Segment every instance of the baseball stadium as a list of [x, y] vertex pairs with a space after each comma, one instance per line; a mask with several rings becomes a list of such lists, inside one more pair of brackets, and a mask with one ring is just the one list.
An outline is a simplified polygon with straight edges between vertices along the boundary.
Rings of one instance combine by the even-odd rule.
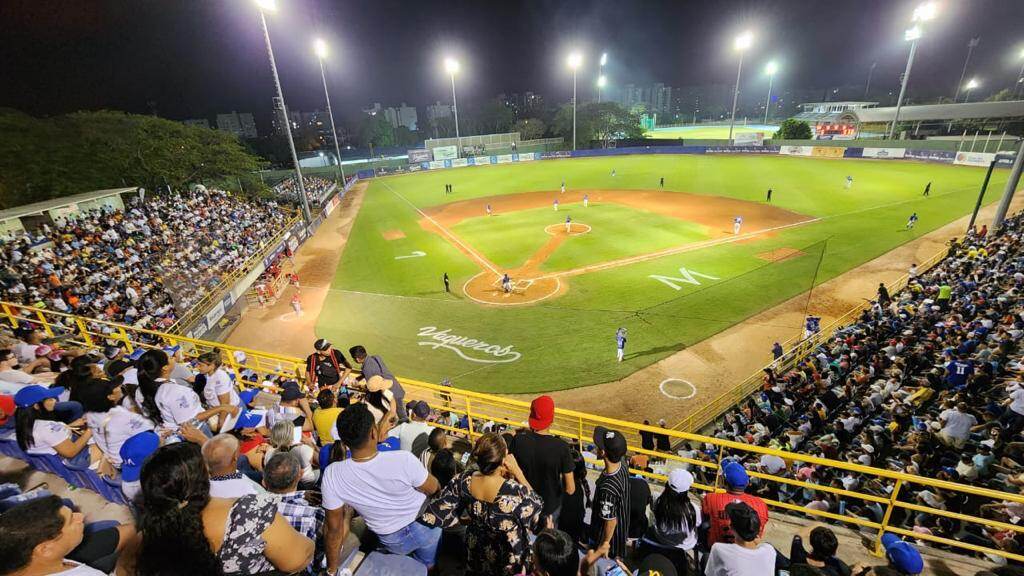
[[[455, 60], [445, 61], [455, 133], [345, 161], [330, 106], [324, 43], [316, 43], [330, 134], [304, 153], [302, 129], [287, 113], [267, 23], [273, 1], [256, 3], [276, 90], [274, 126], [286, 152], [269, 161], [235, 135], [135, 115], [67, 114], [96, 173], [117, 154], [137, 155], [108, 187], [72, 190], [35, 175], [0, 177], [0, 197], [25, 187], [30, 195], [0, 212], [0, 574], [415, 574], [793, 576], [1016, 574], [1024, 564], [1024, 385], [1024, 196], [1024, 99], [926, 104], [826, 100], [787, 117], [773, 116], [771, 88], [755, 123], [737, 119], [743, 53], [753, 40], [741, 34], [731, 117], [666, 124], [613, 102], [576, 102], [576, 74], [583, 56], [570, 54], [574, 97], [554, 113], [573, 118], [569, 133], [459, 132]], [[593, 128], [577, 141], [577, 106], [598, 118], [626, 118], [628, 128]], [[38, 119], [0, 110], [0, 134], [21, 134]], [[398, 132], [405, 104], [379, 115]], [[914, 23], [934, 17], [929, 3], [913, 13]], [[116, 142], [151, 143], [129, 152]], [[175, 173], [175, 155], [190, 163]]]

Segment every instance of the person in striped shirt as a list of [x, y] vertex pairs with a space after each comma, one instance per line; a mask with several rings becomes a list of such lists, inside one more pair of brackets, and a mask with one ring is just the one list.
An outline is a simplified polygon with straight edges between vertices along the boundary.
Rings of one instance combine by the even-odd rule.
[[596, 480], [590, 527], [590, 538], [595, 550], [599, 553], [613, 559], [625, 557], [627, 536], [629, 532], [629, 507], [630, 503], [629, 474], [624, 457], [627, 451], [627, 444], [623, 435], [617, 431], [598, 426], [594, 430], [593, 439], [598, 456], [604, 460], [605, 467], [600, 477]]

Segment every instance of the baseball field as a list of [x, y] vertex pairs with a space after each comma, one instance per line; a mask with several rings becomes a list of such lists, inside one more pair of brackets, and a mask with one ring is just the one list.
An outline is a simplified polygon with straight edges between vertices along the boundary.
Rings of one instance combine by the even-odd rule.
[[[800, 158], [783, 156], [687, 155], [558, 160], [425, 172], [370, 180], [314, 329], [343, 348], [357, 342], [383, 353], [395, 373], [433, 383], [449, 377], [456, 386], [488, 392], [521, 393], [566, 389], [617, 380], [960, 217], [971, 211], [985, 171], [977, 168], [901, 161]], [[624, 362], [616, 362], [615, 332], [621, 326], [629, 331]], [[995, 172], [987, 200], [994, 201], [1005, 182], [1006, 171]], [[916, 211], [920, 221], [910, 230], [906, 219]], [[512, 291], [504, 291], [500, 278], [508, 273]], [[734, 217], [743, 218], [739, 233], [734, 233]], [[932, 182], [930, 197], [921, 195], [926, 183]], [[441, 279], [448, 274], [450, 293]]]

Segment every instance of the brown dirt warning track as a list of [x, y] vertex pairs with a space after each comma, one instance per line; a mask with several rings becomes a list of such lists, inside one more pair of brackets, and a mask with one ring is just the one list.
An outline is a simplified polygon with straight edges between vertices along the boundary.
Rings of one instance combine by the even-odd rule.
[[[655, 190], [575, 190], [570, 192], [548, 191], [530, 192], [458, 201], [423, 210], [420, 225], [425, 229], [440, 235], [478, 264], [482, 272], [465, 283], [463, 290], [467, 297], [481, 304], [500, 305], [517, 305], [532, 304], [560, 295], [568, 289], [568, 278], [580, 274], [643, 262], [669, 255], [729, 242], [743, 241], [784, 228], [810, 223], [817, 219], [770, 205], [722, 197]], [[583, 202], [585, 195], [590, 204], [617, 204], [699, 224], [707, 230], [710, 239], [657, 251], [553, 273], [544, 273], [539, 268], [562, 243], [571, 237], [589, 233], [591, 228], [584, 221], [571, 223], [569, 231], [562, 224], [555, 224], [537, 232], [552, 236], [541, 248], [527, 258], [523, 265], [512, 269], [501, 269], [451, 231], [452, 227], [467, 219], [487, 215], [487, 205], [497, 214], [540, 208], [552, 208], [555, 199], [564, 204]], [[745, 220], [740, 234], [733, 234], [732, 221], [738, 214]], [[513, 280], [513, 289], [506, 293], [501, 284], [501, 277], [507, 273]]]

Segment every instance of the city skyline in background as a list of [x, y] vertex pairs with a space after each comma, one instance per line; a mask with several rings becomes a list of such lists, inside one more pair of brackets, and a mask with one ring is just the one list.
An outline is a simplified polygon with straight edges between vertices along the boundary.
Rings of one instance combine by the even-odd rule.
[[[463, 64], [458, 76], [460, 114], [498, 101], [512, 109], [516, 119], [571, 101], [571, 75], [564, 58], [574, 48], [584, 55], [579, 74], [579, 101], [595, 101], [599, 72], [609, 79], [602, 95], [629, 108], [641, 104], [662, 123], [721, 119], [731, 102], [737, 55], [731, 48], [731, 37], [744, 28], [754, 32], [754, 45], [744, 64], [738, 116], [763, 115], [767, 88], [766, 63], [777, 62], [771, 116], [791, 115], [803, 101], [866, 100], [894, 104], [909, 45], [902, 38], [915, 2], [831, 3], [825, 11], [819, 3], [795, 0], [738, 1], [711, 6], [661, 2], [539, 2], [483, 7], [459, 0], [420, 5], [389, 1], [340, 3], [327, 0], [278, 0], [279, 9], [267, 17], [289, 109], [296, 124], [320, 122], [324, 105], [312, 40], [323, 36], [331, 49], [325, 61], [337, 124], [352, 124], [375, 105], [393, 126], [405, 126], [427, 137], [439, 135], [435, 122], [450, 112], [451, 94], [441, 60], [450, 55]], [[7, 81], [0, 89], [0, 104], [42, 116], [84, 109], [115, 109], [210, 125], [245, 137], [274, 130], [272, 84], [253, 0], [160, 2], [91, 1], [55, 9], [56, 2], [12, 0], [0, 8], [0, 17], [13, 25], [0, 43], [0, 57]], [[1024, 19], [1024, 3], [1011, 0], [944, 1], [921, 41], [907, 102], [952, 100], [970, 40], [979, 37], [967, 76], [980, 78], [975, 100], [1015, 85], [1024, 38], [1015, 25]], [[601, 53], [609, 54], [606, 66], [597, 68]], [[863, 93], [870, 72], [871, 93]]]

